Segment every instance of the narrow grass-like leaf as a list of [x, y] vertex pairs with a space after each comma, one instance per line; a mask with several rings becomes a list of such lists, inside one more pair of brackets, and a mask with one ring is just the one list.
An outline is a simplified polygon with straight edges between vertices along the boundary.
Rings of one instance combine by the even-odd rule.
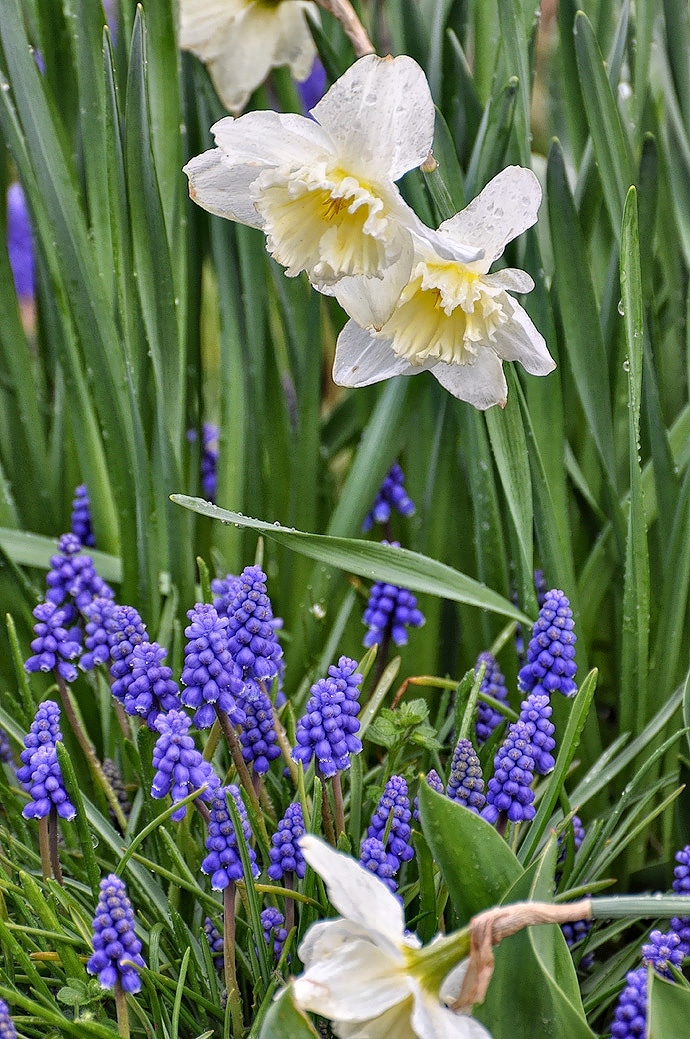
[[261, 531], [274, 540], [323, 563], [376, 580], [386, 581], [421, 592], [425, 592], [493, 611], [530, 624], [529, 618], [507, 600], [468, 577], [439, 562], [402, 548], [370, 542], [307, 533], [248, 517], [221, 508], [203, 500], [182, 495], [171, 495], [172, 501], [189, 509], [239, 527], [247, 527]]
[[99, 901], [100, 871], [97, 861], [92, 839], [92, 834], [87, 822], [81, 789], [72, 764], [71, 757], [61, 741], [56, 746], [57, 756], [67, 791], [76, 810], [76, 826], [87, 875], [90, 883], [95, 904]]
[[520, 164], [524, 166], [530, 166], [531, 141], [530, 122], [530, 96], [531, 78], [528, 49], [527, 30], [521, 0], [501, 0], [498, 5], [500, 25], [500, 36], [505, 69], [509, 76], [514, 77], [518, 80], [518, 87], [513, 122]]
[[466, 176], [466, 186], [469, 197], [474, 197], [478, 192], [499, 169], [507, 148], [512, 128], [519, 89], [519, 80], [513, 75], [496, 96], [492, 95], [487, 101], [474, 142]]
[[626, 199], [621, 237], [621, 263], [620, 274], [627, 346], [629, 463], [630, 469], [630, 509], [628, 519], [623, 605], [622, 660], [620, 709], [622, 728], [638, 731], [647, 719], [647, 687], [650, 608], [650, 580], [646, 525], [642, 498], [639, 430], [644, 333], [638, 235], [636, 190], [631, 188]]

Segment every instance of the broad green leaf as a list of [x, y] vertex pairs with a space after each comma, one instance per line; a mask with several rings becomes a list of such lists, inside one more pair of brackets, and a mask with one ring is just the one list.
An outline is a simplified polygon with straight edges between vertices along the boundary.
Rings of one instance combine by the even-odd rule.
[[[524, 166], [530, 166], [531, 144], [530, 119], [530, 95], [531, 75], [528, 48], [527, 28], [520, 0], [500, 0], [498, 7], [500, 26], [500, 37], [504, 62], [504, 68], [508, 76], [517, 79], [518, 85], [514, 117], [515, 135], [520, 163]], [[533, 9], [532, 18], [537, 14]]]
[[[18, 565], [47, 570], [50, 566], [50, 557], [57, 552], [57, 539], [23, 531], [0, 527], [0, 546], [10, 559]], [[104, 580], [118, 583], [122, 582], [122, 565], [119, 558], [96, 549], [88, 549], [88, 554], [92, 559], [99, 574]]]
[[376, 580], [383, 580], [421, 592], [425, 592], [499, 613], [525, 623], [530, 623], [529, 619], [506, 599], [470, 578], [437, 561], [406, 549], [384, 544], [330, 536], [312, 534], [281, 526], [277, 521], [272, 524], [223, 509], [201, 499], [176, 494], [171, 496], [172, 501], [191, 510], [239, 527], [246, 527], [260, 531], [273, 540], [320, 562]]
[[512, 76], [497, 95], [492, 95], [487, 101], [475, 139], [466, 175], [467, 194], [472, 197], [498, 172], [507, 148], [512, 128], [519, 87], [518, 77]]
[[506, 893], [523, 874], [523, 868], [504, 840], [490, 824], [468, 809], [435, 792], [425, 781], [419, 785], [419, 810], [424, 835], [434, 857], [440, 868], [461, 925], [466, 924], [477, 913], [502, 901]]
[[290, 988], [288, 986], [270, 1006], [264, 1017], [258, 1039], [318, 1039], [318, 1033], [307, 1016], [294, 1002]]
[[649, 992], [648, 997], [648, 1023], [649, 1035], [655, 1039], [678, 1039], [687, 1033], [690, 1016], [690, 989], [680, 984], [662, 978], [654, 971], [650, 969], [648, 977]]

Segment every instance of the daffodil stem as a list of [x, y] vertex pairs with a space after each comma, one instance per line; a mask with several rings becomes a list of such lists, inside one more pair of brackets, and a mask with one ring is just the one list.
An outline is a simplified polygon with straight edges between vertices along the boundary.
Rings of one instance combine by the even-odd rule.
[[350, 41], [357, 57], [361, 57], [367, 54], [375, 53], [375, 49], [368, 36], [362, 24], [348, 0], [317, 0], [319, 6], [330, 13], [341, 23], [344, 32]]
[[129, 1019], [126, 995], [122, 986], [120, 979], [118, 978], [115, 984], [114, 991], [118, 1029], [118, 1035], [123, 1039], [130, 1039]]
[[224, 890], [224, 977], [233, 1025], [233, 1034], [236, 1039], [241, 1039], [243, 1032], [243, 1022], [241, 1002], [236, 975], [235, 950], [235, 883], [231, 880]]

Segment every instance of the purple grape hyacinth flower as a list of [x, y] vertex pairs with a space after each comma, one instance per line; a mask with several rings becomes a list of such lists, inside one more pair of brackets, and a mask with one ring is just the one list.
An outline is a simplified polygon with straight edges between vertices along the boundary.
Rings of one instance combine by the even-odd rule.
[[567, 697], [573, 697], [578, 690], [574, 679], [577, 669], [575, 658], [576, 635], [574, 631], [574, 621], [568, 598], [559, 590], [547, 591], [537, 620], [534, 625], [527, 655], [527, 663], [519, 672], [519, 684], [521, 690], [528, 693], [532, 691], [549, 696], [556, 691]]
[[[690, 896], [690, 843], [675, 854], [674, 880], [672, 886], [673, 891], [678, 894]], [[690, 916], [680, 918], [672, 918], [670, 922], [672, 930], [678, 934], [681, 940], [681, 947], [685, 958], [690, 956]]]
[[268, 876], [275, 881], [281, 881], [286, 873], [295, 875], [301, 879], [305, 876], [306, 863], [299, 845], [299, 839], [306, 832], [301, 804], [296, 802], [289, 805], [283, 817], [278, 824], [277, 830], [272, 836], [271, 840], [272, 846], [269, 852], [271, 863], [267, 871]]
[[359, 684], [363, 677], [356, 672], [357, 665], [355, 661], [345, 656], [340, 656], [337, 666], [329, 666], [328, 677], [321, 679], [310, 688], [311, 695], [306, 707], [305, 714], [298, 723], [296, 733], [297, 746], [292, 750], [292, 758], [306, 765], [315, 757], [322, 776], [327, 778], [350, 768], [350, 755], [361, 752], [362, 744], [356, 734], [359, 730]]
[[378, 492], [373, 506], [363, 522], [362, 527], [363, 532], [369, 531], [375, 522], [383, 524], [390, 520], [391, 510], [394, 509], [400, 514], [407, 517], [414, 515], [416, 508], [414, 503], [407, 493], [404, 487], [405, 476], [400, 466], [396, 461], [391, 468]]
[[287, 931], [284, 926], [285, 918], [283, 914], [273, 907], [269, 907], [261, 911], [260, 916], [264, 939], [269, 949], [271, 946], [271, 934], [273, 937], [273, 953], [276, 960], [280, 959], [285, 941], [287, 937]]
[[25, 661], [25, 670], [30, 673], [40, 671], [48, 672], [56, 669], [61, 677], [67, 682], [72, 682], [77, 678], [78, 672], [72, 661], [76, 660], [81, 653], [81, 633], [78, 628], [67, 629], [70, 619], [68, 613], [52, 602], [45, 602], [37, 605], [32, 612], [37, 621], [34, 627], [34, 638], [30, 644], [34, 654]]
[[71, 518], [71, 532], [77, 536], [83, 546], [95, 547], [95, 538], [92, 527], [90, 511], [90, 501], [86, 485], [81, 484], [75, 488]]
[[[363, 640], [364, 646], [368, 648], [377, 643], [382, 643], [386, 637], [391, 637], [397, 646], [407, 645], [408, 640], [407, 627], [421, 627], [425, 622], [424, 616], [417, 606], [416, 597], [407, 589], [383, 582], [375, 582], [371, 587], [369, 601], [363, 616], [363, 622], [369, 629]], [[399, 546], [396, 541], [392, 545]]]
[[141, 954], [142, 946], [134, 931], [134, 913], [123, 881], [116, 874], [110, 874], [101, 881], [99, 899], [93, 923], [93, 953], [86, 965], [88, 973], [97, 975], [102, 989], [113, 989], [118, 982], [126, 993], [139, 993], [141, 986], [139, 971], [146, 966]]
[[235, 596], [227, 608], [228, 624], [228, 648], [234, 660], [242, 669], [244, 679], [252, 678], [258, 682], [271, 680], [279, 674], [282, 649], [277, 639], [271, 603], [267, 593], [266, 576], [259, 566], [248, 566], [242, 571]]
[[172, 677], [172, 669], [162, 663], [168, 652], [157, 643], [143, 642], [134, 647], [130, 660], [130, 673], [115, 681], [112, 687], [113, 695], [122, 702], [126, 713], [131, 716], [138, 716], [145, 720], [149, 728], [156, 731], [156, 718], [161, 714], [180, 707], [180, 693], [177, 684]]
[[205, 918], [203, 929], [208, 941], [213, 958], [213, 962], [215, 969], [222, 972], [224, 965], [224, 943], [223, 936], [213, 923], [210, 917]]
[[220, 616], [228, 617], [228, 608], [229, 608], [238, 592], [242, 582], [239, 576], [231, 574], [227, 574], [225, 578], [216, 578], [211, 581], [211, 589], [214, 594], [213, 604]]
[[415, 853], [410, 842], [411, 834], [410, 824], [411, 814], [407, 784], [402, 776], [393, 775], [387, 782], [367, 831], [367, 836], [378, 838], [382, 842], [391, 818], [389, 835], [385, 847], [395, 858], [399, 864], [410, 860]]
[[23, 783], [29, 783], [32, 773], [32, 760], [38, 749], [45, 746], [54, 747], [56, 742], [62, 742], [62, 734], [60, 728], [60, 709], [58, 704], [51, 700], [46, 700], [39, 705], [29, 731], [24, 739], [24, 750], [19, 754], [22, 765], [17, 771], [17, 779]]
[[484, 782], [480, 762], [472, 744], [468, 739], [460, 738], [457, 742], [452, 759], [446, 793], [450, 799], [462, 805], [477, 814], [481, 812], [486, 800], [484, 793]]
[[230, 883], [241, 879], [243, 875], [242, 863], [238, 843], [238, 838], [226, 800], [228, 794], [232, 797], [237, 807], [242, 824], [242, 838], [246, 843], [253, 876], [257, 877], [259, 873], [254, 850], [250, 846], [251, 832], [245, 807], [238, 787], [232, 784], [226, 787], [220, 787], [211, 802], [208, 835], [205, 844], [208, 854], [201, 863], [202, 872], [211, 876], [211, 885], [214, 890], [224, 890]]
[[[433, 790], [442, 795], [444, 794], [444, 786], [442, 781], [435, 769], [431, 768], [425, 777], [425, 781]], [[415, 795], [413, 813], [413, 818], [417, 821], [419, 820], [418, 801], [418, 796]]]
[[[218, 426], [212, 423], [204, 422], [202, 426], [200, 470], [202, 492], [208, 501], [215, 501], [217, 486], [218, 440], [220, 431]], [[193, 428], [187, 431], [187, 440], [191, 443], [197, 442], [197, 430]]]
[[325, 69], [318, 55], [314, 59], [311, 71], [306, 80], [297, 83], [297, 87], [303, 109], [304, 115], [308, 114], [321, 98], [325, 90], [326, 82], [326, 74]]
[[49, 559], [51, 567], [46, 576], [47, 591], [46, 600], [62, 607], [67, 612], [68, 624], [76, 621], [87, 605], [96, 597], [114, 599], [114, 592], [98, 574], [90, 556], [81, 552], [81, 540], [73, 533], [65, 533], [58, 539], [58, 552]]
[[626, 974], [626, 986], [619, 997], [611, 1027], [611, 1033], [612, 1039], [642, 1039], [646, 1036], [647, 1000], [647, 967], [641, 967]]
[[127, 605], [114, 607], [111, 617], [107, 621], [108, 639], [109, 639], [111, 663], [110, 672], [114, 679], [120, 679], [130, 671], [130, 662], [134, 647], [140, 643], [149, 641], [145, 624], [135, 608]]
[[535, 771], [542, 775], [548, 775], [555, 768], [555, 760], [551, 752], [555, 747], [555, 741], [554, 736], [555, 728], [551, 720], [552, 710], [549, 697], [545, 694], [538, 693], [533, 690], [521, 704], [520, 721], [524, 722], [530, 735], [535, 766]]
[[641, 952], [645, 965], [652, 965], [661, 976], [668, 978], [672, 977], [670, 966], [680, 968], [685, 958], [679, 935], [674, 930], [664, 933], [657, 929], [650, 932], [648, 942], [642, 945]]
[[245, 713], [238, 701], [245, 689], [241, 668], [235, 663], [229, 650], [227, 640], [228, 618], [219, 615], [215, 607], [209, 604], [199, 603], [187, 613], [190, 624], [184, 629], [187, 640], [184, 650], [185, 659], [181, 679], [183, 685], [182, 702], [187, 706], [195, 708], [194, 723], [198, 729], [210, 728], [216, 718], [215, 707], [226, 714], [235, 725], [242, 725], [245, 721]]
[[[483, 663], [486, 668], [479, 693], [487, 695], [498, 701], [507, 703], [508, 695], [505, 679], [497, 662], [491, 653], [483, 652], [478, 656], [475, 666], [475, 675]], [[504, 715], [496, 709], [479, 699], [477, 709], [477, 717], [475, 729], [477, 741], [480, 746], [488, 739], [491, 734], [504, 719]]]
[[69, 821], [76, 817], [76, 809], [69, 799], [57, 757], [55, 744], [45, 744], [37, 749], [31, 758], [30, 767], [31, 772], [27, 782], [31, 799], [23, 808], [22, 815], [26, 818], [40, 819], [48, 815], [54, 806], [59, 817]]
[[35, 289], [34, 255], [31, 226], [24, 191], [21, 184], [15, 181], [9, 185], [7, 192], [7, 248], [17, 296], [21, 300], [33, 300]]
[[253, 764], [254, 773], [262, 775], [269, 771], [270, 762], [280, 757], [281, 752], [278, 744], [274, 725], [273, 710], [270, 698], [251, 678], [247, 684], [242, 703], [246, 717], [243, 729], [240, 735], [243, 759], [248, 765]]
[[0, 1039], [17, 1039], [17, 1034], [16, 1029], [9, 1012], [9, 1008], [6, 1002], [0, 998]]
[[362, 842], [360, 854], [360, 863], [381, 880], [392, 892], [396, 892], [398, 886], [393, 876], [400, 869], [400, 861], [392, 852], [388, 852], [382, 841], [377, 837], [368, 837]]
[[[187, 733], [192, 721], [182, 710], [172, 710], [165, 714], [159, 714], [154, 723], [154, 727], [160, 734], [153, 751], [153, 767], [156, 771], [151, 790], [152, 798], [163, 798], [170, 792], [174, 804], [181, 800], [194, 790], [207, 786], [200, 796], [205, 802], [212, 802], [220, 782], [210, 763], [205, 760], [195, 746], [192, 736]], [[170, 816], [175, 822], [186, 816], [187, 806], [183, 805]]]
[[117, 607], [113, 600], [101, 597], [96, 597], [84, 608], [83, 615], [85, 620], [84, 631], [84, 644], [86, 651], [82, 655], [79, 661], [79, 665], [82, 670], [87, 671], [108, 662], [111, 656], [110, 637], [109, 629], [111, 625], [113, 614]]
[[518, 720], [510, 726], [505, 739], [494, 758], [494, 774], [488, 783], [486, 798], [487, 802], [481, 813], [482, 817], [492, 824], [497, 822], [501, 813], [505, 814], [508, 820], [514, 823], [531, 820], [537, 814], [533, 805], [534, 791], [530, 788], [533, 780], [534, 761], [531, 750], [531, 737], [526, 725]]

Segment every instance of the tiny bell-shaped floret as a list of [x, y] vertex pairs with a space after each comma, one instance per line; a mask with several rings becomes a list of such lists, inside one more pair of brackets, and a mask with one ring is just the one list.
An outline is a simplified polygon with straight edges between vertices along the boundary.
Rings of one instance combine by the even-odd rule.
[[141, 952], [141, 943], [134, 932], [134, 913], [123, 882], [116, 874], [110, 874], [101, 881], [99, 899], [93, 923], [93, 954], [87, 962], [87, 971], [97, 975], [102, 988], [111, 989], [119, 982], [126, 993], [137, 993], [141, 987], [139, 972], [145, 965]]

